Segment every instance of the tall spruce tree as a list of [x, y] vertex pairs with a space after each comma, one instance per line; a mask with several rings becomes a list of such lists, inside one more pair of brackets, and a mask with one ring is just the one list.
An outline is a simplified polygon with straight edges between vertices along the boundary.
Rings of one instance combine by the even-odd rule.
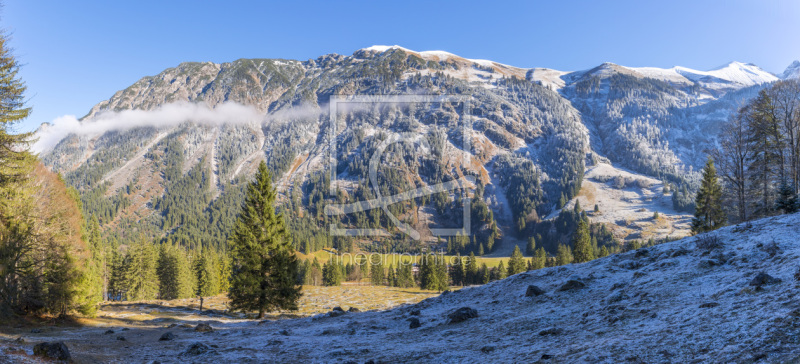
[[262, 161], [259, 165], [254, 181], [247, 187], [245, 201], [230, 238], [229, 245], [232, 257], [231, 286], [228, 293], [231, 308], [235, 310], [248, 311], [258, 311], [258, 318], [263, 318], [266, 312], [280, 309], [287, 310], [298, 310], [297, 302], [301, 295], [301, 286], [297, 285], [295, 277], [298, 265], [291, 240], [281, 215], [275, 211], [276, 194], [266, 163]]
[[459, 254], [453, 259], [453, 263], [450, 268], [450, 277], [454, 286], [461, 286], [465, 285], [464, 280], [465, 282], [465, 271], [463, 262], [463, 258]]
[[783, 212], [787, 214], [797, 212], [800, 207], [798, 204], [798, 196], [796, 192], [794, 187], [784, 180], [781, 185], [776, 203], [776, 209]]
[[713, 159], [709, 157], [703, 170], [701, 185], [696, 195], [695, 203], [696, 205], [695, 216], [692, 222], [692, 231], [697, 234], [717, 229], [725, 225], [726, 219], [726, 215], [722, 208], [722, 189], [717, 177]]
[[370, 263], [370, 280], [372, 284], [376, 286], [385, 284], [384, 283], [385, 276], [381, 256], [377, 255], [372, 255]]
[[466, 265], [465, 270], [465, 274], [466, 280], [465, 284], [479, 284], [479, 270], [476, 257], [474, 253], [470, 252]]
[[558, 266], [569, 264], [573, 262], [573, 256], [571, 248], [567, 245], [559, 244], [557, 251], [556, 259], [555, 261]]
[[529, 255], [533, 255], [535, 252], [536, 246], [536, 242], [533, 236], [528, 238], [528, 243], [526, 249], [526, 254]]
[[584, 219], [580, 219], [576, 230], [573, 236], [573, 251], [574, 261], [578, 263], [588, 262], [594, 259], [594, 252], [591, 241], [588, 225]]
[[177, 256], [173, 252], [174, 248], [167, 244], [161, 244], [159, 251], [159, 255], [157, 267], [157, 271], [159, 282], [159, 298], [162, 299], [169, 300], [178, 298], [179, 294], [179, 272]]
[[413, 273], [413, 268], [411, 262], [401, 262], [398, 267], [397, 282], [397, 286], [403, 288], [407, 288], [414, 287], [415, 283]]
[[213, 296], [219, 293], [219, 285], [218, 270], [216, 269], [214, 256], [209, 249], [203, 249], [196, 256], [194, 261], [193, 268], [196, 280], [196, 290], [195, 294], [202, 297]]
[[393, 265], [393, 264], [390, 263], [387, 270], [387, 285], [392, 287], [396, 287], [397, 285], [397, 278], [396, 271]]
[[127, 258], [127, 265], [125, 270], [126, 300], [148, 300], [157, 298], [159, 287], [157, 271], [157, 253], [155, 248], [151, 243], [141, 240], [131, 246]]
[[343, 279], [342, 272], [338, 263], [332, 258], [323, 264], [322, 273], [322, 277], [323, 285], [328, 286], [340, 286]]
[[508, 274], [509, 276], [523, 272], [527, 269], [525, 260], [520, 250], [519, 246], [515, 246], [515, 247], [509, 260], [508, 267]]
[[493, 269], [494, 275], [493, 280], [498, 280], [503, 279], [507, 277], [507, 270], [503, 261], [501, 260], [497, 268]]
[[544, 248], [543, 247], [539, 247], [536, 251], [534, 256], [532, 259], [532, 269], [541, 269], [545, 268], [547, 261], [547, 254]]

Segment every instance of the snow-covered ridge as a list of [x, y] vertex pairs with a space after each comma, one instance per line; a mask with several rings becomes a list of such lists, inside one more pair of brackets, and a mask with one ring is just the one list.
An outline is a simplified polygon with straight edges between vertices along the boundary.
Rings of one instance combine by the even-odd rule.
[[416, 51], [408, 49], [398, 45], [389, 46], [383, 45], [375, 45], [367, 48], [359, 49], [362, 51], [382, 53], [393, 49], [397, 49], [409, 53], [417, 55], [422, 59], [434, 61], [459, 60], [475, 63], [485, 67], [500, 66], [522, 69], [522, 68], [507, 65], [489, 60], [481, 59], [469, 59], [456, 55], [452, 53], [440, 50], [422, 51]]
[[[564, 86], [563, 76], [571, 74], [582, 74], [593, 71], [605, 74], [619, 72], [640, 77], [652, 78], [671, 83], [687, 85], [695, 83], [699, 83], [706, 87], [713, 89], [750, 87], [759, 84], [774, 82], [780, 78], [750, 63], [732, 62], [708, 71], [702, 71], [680, 66], [669, 68], [645, 67], [628, 67], [611, 63], [605, 63], [600, 66], [590, 70], [573, 72], [542, 68], [525, 68], [506, 65], [489, 60], [473, 59], [467, 59], [448, 52], [439, 50], [427, 51], [414, 51], [398, 45], [389, 46], [383, 45], [377, 45], [361, 49], [363, 51], [382, 53], [393, 49], [397, 49], [417, 55], [426, 60], [440, 61], [449, 60], [461, 60], [489, 67], [500, 66], [530, 71], [528, 78], [533, 81], [554, 85], [557, 89]], [[800, 63], [796, 62], [786, 70], [782, 78], [800, 75]]]
[[699, 82], [705, 84], [711, 84], [723, 82], [727, 82], [736, 84], [745, 87], [777, 81], [779, 78], [755, 65], [738, 62], [731, 62], [727, 64], [709, 71], [700, 71], [684, 67], [678, 66], [666, 69], [651, 67], [629, 68], [648, 77], [675, 83], [684, 83]]
[[781, 76], [781, 78], [785, 80], [795, 78], [800, 78], [800, 61], [796, 60], [792, 63], [792, 64], [788, 66]]

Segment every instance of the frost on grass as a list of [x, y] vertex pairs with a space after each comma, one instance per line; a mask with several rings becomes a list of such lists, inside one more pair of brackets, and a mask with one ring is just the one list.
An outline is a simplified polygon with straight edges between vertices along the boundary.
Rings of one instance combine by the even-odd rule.
[[[24, 335], [26, 342], [65, 341], [76, 358], [122, 358], [126, 361], [176, 363], [187, 360], [207, 362], [451, 362], [652, 362], [792, 362], [800, 351], [800, 307], [797, 303], [797, 263], [800, 252], [800, 214], [775, 217], [589, 262], [522, 273], [479, 287], [469, 287], [383, 311], [343, 312], [336, 315], [321, 313], [310, 317], [259, 322], [248, 320], [219, 320], [211, 322], [214, 332], [200, 333], [189, 327], [157, 325], [125, 332], [127, 342], [116, 342], [98, 328]], [[453, 313], [476, 311], [466, 320], [452, 320]], [[583, 288], [558, 290], [571, 281], [582, 282]], [[525, 294], [531, 284], [544, 291], [538, 295]], [[174, 340], [158, 342], [166, 331], [174, 332]]]

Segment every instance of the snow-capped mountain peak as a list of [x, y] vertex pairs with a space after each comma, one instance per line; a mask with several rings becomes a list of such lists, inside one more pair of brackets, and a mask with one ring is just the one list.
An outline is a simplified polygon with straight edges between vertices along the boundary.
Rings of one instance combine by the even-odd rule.
[[652, 67], [633, 68], [633, 69], [649, 78], [653, 78], [668, 82], [677, 83], [689, 83], [698, 82], [705, 86], [713, 89], [726, 88], [732, 85], [736, 85], [740, 87], [747, 87], [755, 85], [777, 81], [777, 77], [755, 65], [738, 62], [731, 62], [720, 67], [707, 71], [701, 71], [681, 66], [677, 66], [667, 69]]
[[788, 66], [781, 76], [782, 79], [800, 78], [800, 61], [796, 60], [793, 63]]

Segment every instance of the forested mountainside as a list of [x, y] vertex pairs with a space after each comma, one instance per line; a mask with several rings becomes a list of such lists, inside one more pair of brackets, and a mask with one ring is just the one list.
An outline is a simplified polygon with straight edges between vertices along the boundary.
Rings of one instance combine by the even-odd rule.
[[[86, 215], [97, 215], [105, 234], [121, 243], [154, 239], [176, 242], [192, 247], [205, 246], [222, 248], [242, 200], [242, 189], [260, 160], [266, 160], [281, 193], [283, 209], [297, 246], [306, 252], [323, 248], [416, 251], [431, 243], [463, 254], [491, 251], [514, 244], [525, 244], [529, 236], [553, 252], [575, 222], [562, 212], [561, 219], [543, 221], [579, 195], [586, 169], [609, 162], [635, 178], [623, 178], [622, 189], [636, 184], [635, 175], [662, 183], [654, 192], [682, 191], [685, 202], [696, 181], [694, 170], [703, 163], [715, 129], [744, 100], [778, 78], [754, 66], [734, 63], [714, 71], [702, 72], [678, 67], [668, 70], [604, 64], [592, 70], [571, 73], [542, 69], [523, 69], [483, 60], [469, 60], [444, 52], [416, 52], [398, 47], [369, 47], [348, 56], [329, 54], [313, 60], [243, 59], [228, 63], [185, 63], [139, 81], [92, 108], [82, 122], [88, 124], [130, 110], [157, 111], [168, 105], [202, 104], [214, 109], [233, 103], [250, 106], [263, 115], [263, 120], [222, 123], [201, 122], [188, 116], [184, 123], [130, 123], [69, 134], [42, 153], [44, 163], [64, 176], [66, 182], [79, 190]], [[391, 144], [383, 155], [377, 181], [383, 196], [470, 176], [475, 177], [477, 185], [389, 205], [390, 212], [422, 233], [422, 242], [413, 241], [399, 231], [380, 209], [340, 216], [325, 216], [324, 204], [362, 201], [376, 197], [367, 180], [369, 160], [382, 143], [401, 133], [411, 133], [413, 140]], [[469, 95], [469, 103], [437, 102], [414, 104], [383, 103], [341, 111], [337, 128], [331, 129], [329, 99], [336, 95]], [[459, 227], [464, 196], [472, 197], [472, 238], [457, 237], [446, 242], [431, 236], [429, 227]], [[345, 227], [387, 228], [391, 235], [376, 241], [328, 237], [329, 222]], [[592, 228], [597, 243], [611, 247], [626, 236], [612, 234], [613, 224]], [[331, 156], [337, 160], [338, 195], [329, 197]], [[463, 144], [465, 128], [470, 130], [469, 149]], [[671, 205], [661, 213], [681, 217]], [[684, 231], [674, 227], [665, 234], [680, 235]], [[331, 133], [337, 154], [330, 156]], [[689, 203], [678, 203], [676, 207], [691, 210]]]

